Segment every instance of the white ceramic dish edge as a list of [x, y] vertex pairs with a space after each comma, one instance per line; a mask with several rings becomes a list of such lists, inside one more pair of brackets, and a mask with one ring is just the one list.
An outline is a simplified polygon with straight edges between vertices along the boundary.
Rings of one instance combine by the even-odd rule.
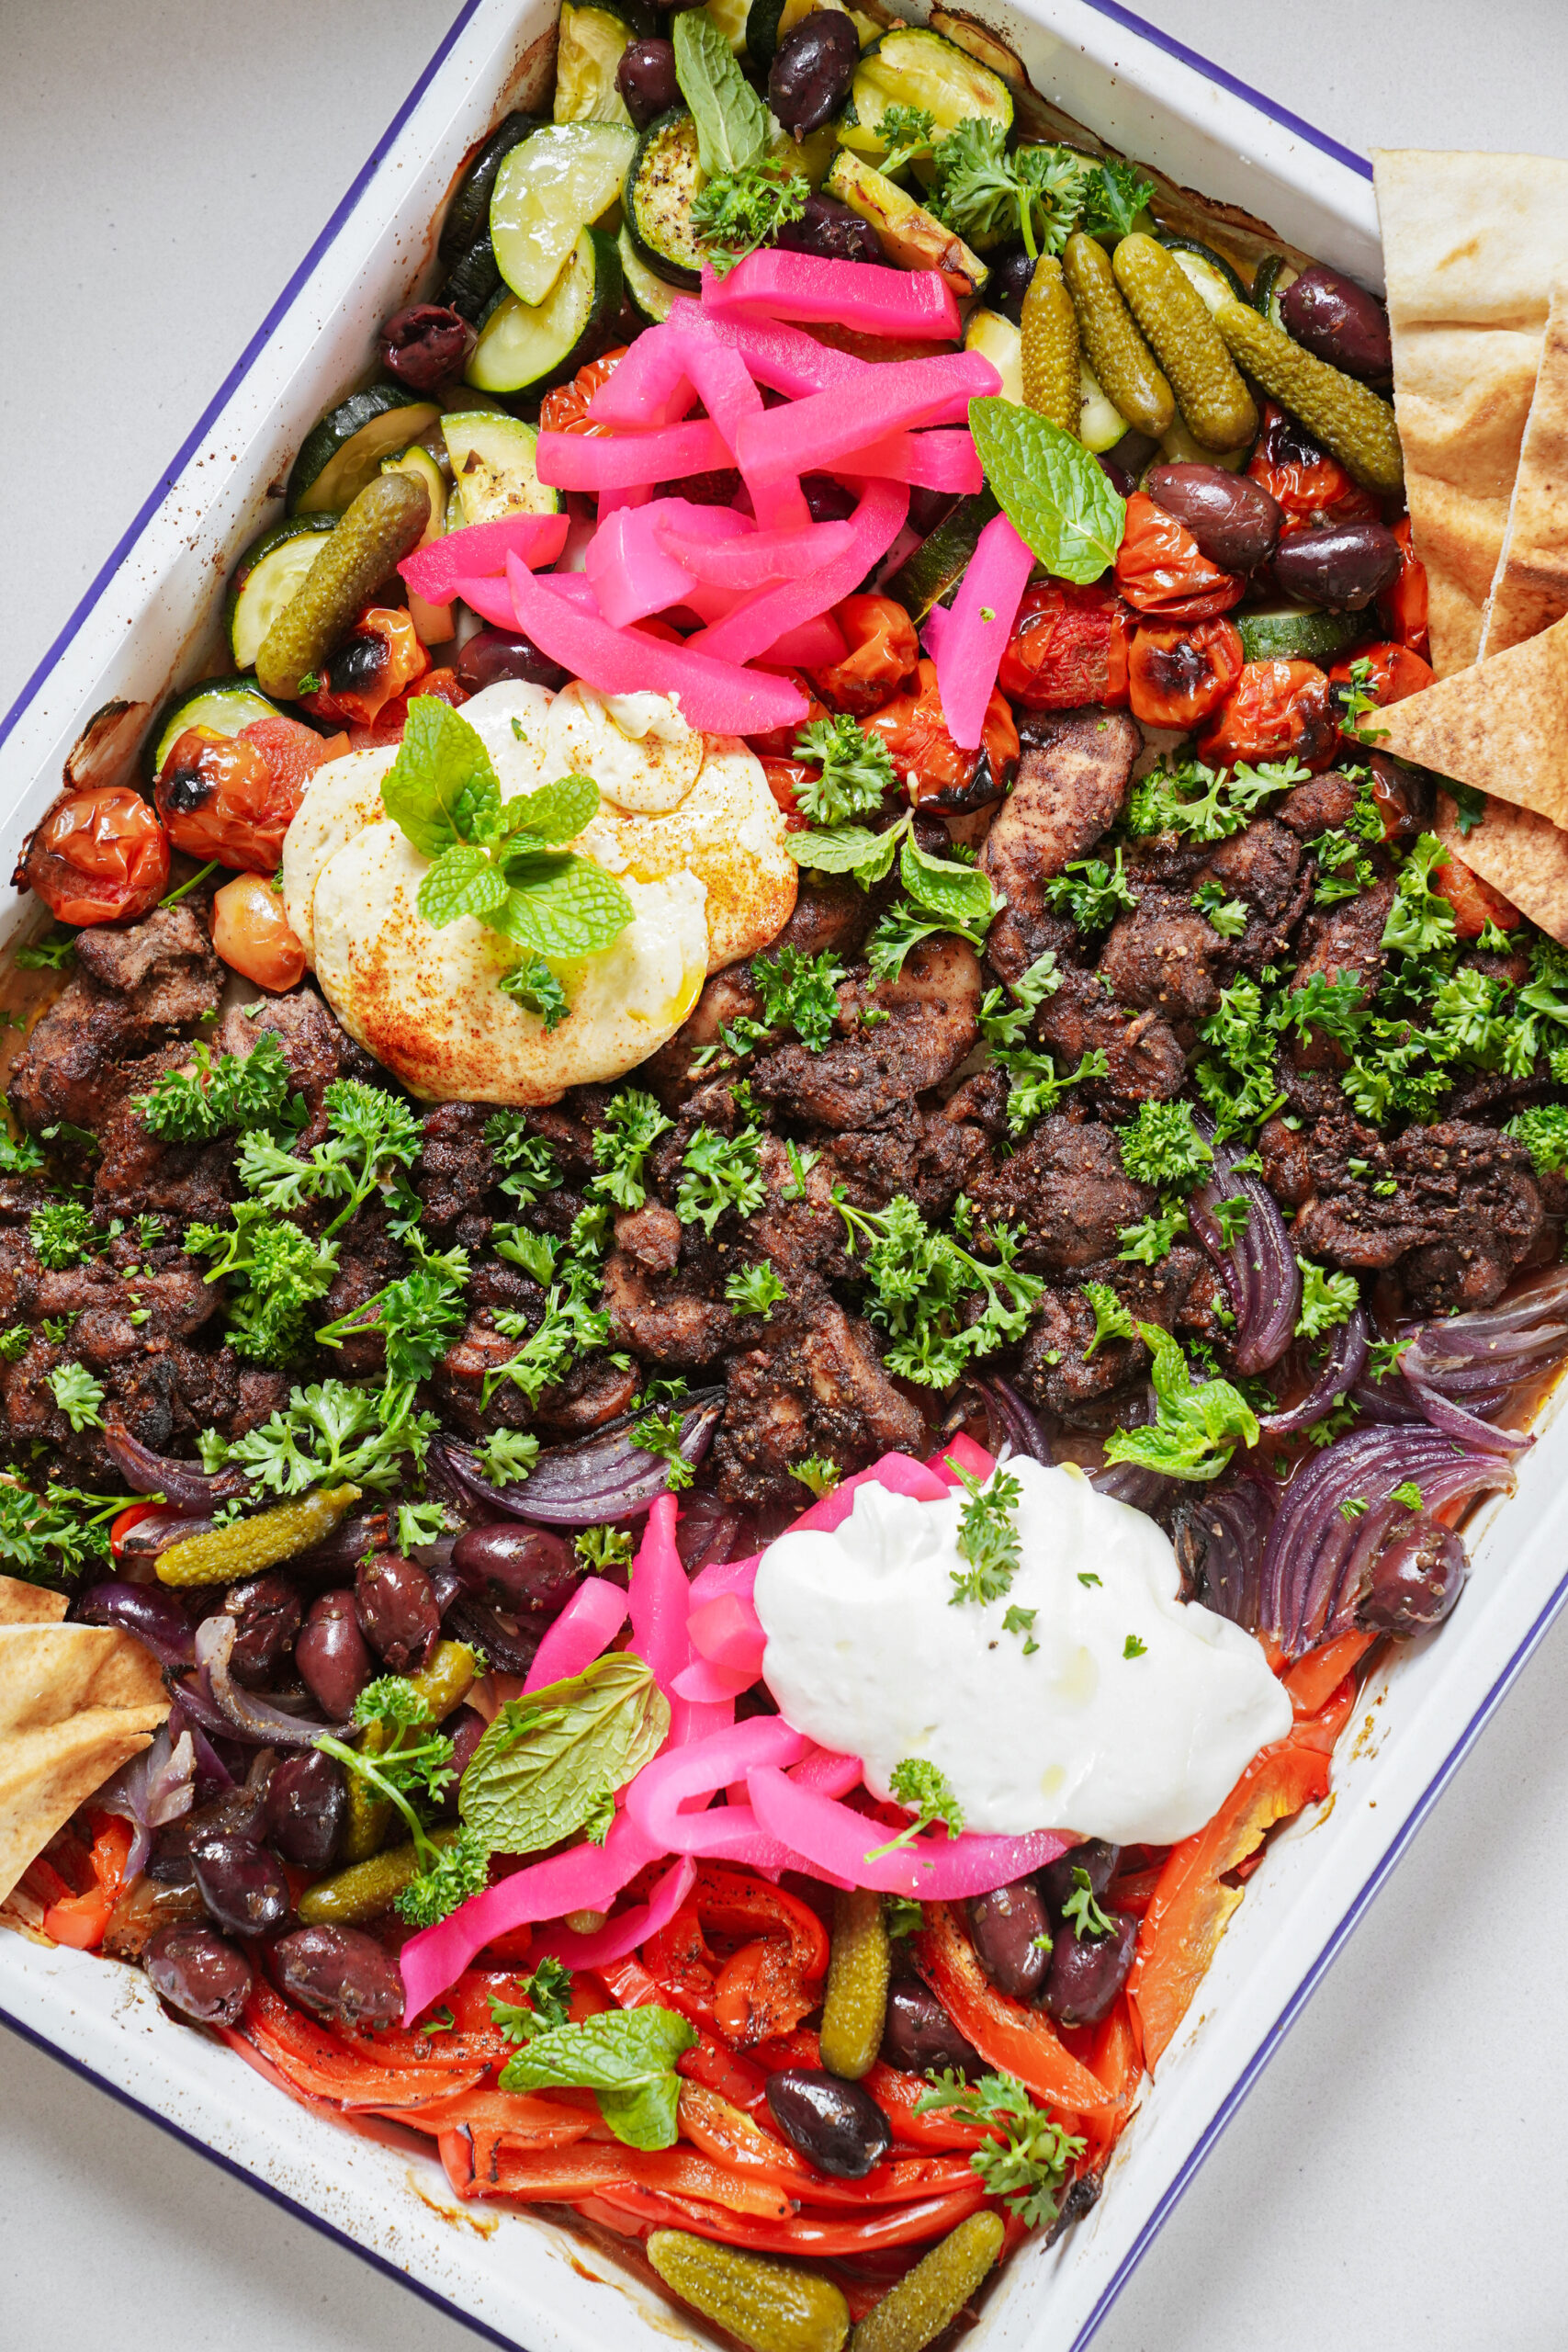
[[[1559, 1418], [1525, 1462], [1517, 1497], [1488, 1516], [1471, 1589], [1450, 1633], [1407, 1650], [1373, 1688], [1340, 1749], [1330, 1804], [1279, 1838], [1256, 1876], [1144, 2109], [1117, 2151], [1102, 2203], [1055, 2250], [1026, 2249], [1001, 2279], [982, 2320], [983, 2351], [1082, 2346], [1568, 1594], [1555, 1490], [1568, 1464], [1568, 1427]], [[8, 863], [53, 792], [61, 763], [88, 714], [113, 695], [152, 701], [210, 645], [212, 594], [268, 506], [267, 492], [316, 413], [360, 368], [374, 322], [421, 277], [430, 222], [464, 151], [538, 68], [549, 0], [468, 0], [396, 121], [0, 729], [0, 854]], [[643, 2287], [562, 2229], [531, 2215], [458, 2206], [434, 2160], [409, 2138], [361, 2138], [288, 2102], [225, 2051], [170, 2023], [134, 1972], [0, 1936], [0, 2019], [502, 2344], [540, 2352], [598, 2352], [630, 2306], [660, 2335], [698, 2336]], [[1370, 280], [1379, 276], [1376, 223], [1366, 164], [1107, 0], [1037, 0], [985, 11], [1024, 56], [1040, 92], [1111, 139], [1209, 194], [1243, 205], [1302, 245]]]

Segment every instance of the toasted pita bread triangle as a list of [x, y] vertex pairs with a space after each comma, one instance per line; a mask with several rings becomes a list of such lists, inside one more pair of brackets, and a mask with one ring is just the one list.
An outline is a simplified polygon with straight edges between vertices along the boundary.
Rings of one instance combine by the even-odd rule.
[[66, 1596], [18, 1579], [0, 1576], [0, 1626], [17, 1624], [58, 1623], [64, 1618], [69, 1606]]
[[0, 1901], [5, 1899], [31, 1861], [76, 1809], [124, 1763], [149, 1745], [163, 1709], [97, 1708], [89, 1709], [68, 1722], [9, 1736], [0, 1743]]
[[1502, 553], [1483, 616], [1478, 660], [1524, 641], [1568, 616], [1568, 274], [1558, 281], [1547, 323], [1540, 362], [1520, 454]]
[[64, 1721], [91, 1707], [168, 1707], [157, 1665], [137, 1641], [114, 1628], [58, 1623], [0, 1626], [0, 1738]]
[[1544, 818], [1499, 799], [1488, 799], [1483, 821], [1461, 835], [1454, 804], [1447, 795], [1439, 793], [1437, 831], [1447, 848], [1557, 941], [1568, 945], [1568, 836]]
[[1552, 288], [1568, 254], [1568, 162], [1539, 157], [1374, 150], [1375, 187], [1382, 233], [1394, 365], [1395, 400], [1415, 545], [1427, 571], [1433, 667], [1441, 680], [1477, 659], [1483, 609], [1503, 551], [1509, 504], [1537, 374]]
[[1535, 812], [1559, 826], [1568, 825], [1568, 619], [1480, 664], [1445, 679], [1379, 712], [1382, 749]]

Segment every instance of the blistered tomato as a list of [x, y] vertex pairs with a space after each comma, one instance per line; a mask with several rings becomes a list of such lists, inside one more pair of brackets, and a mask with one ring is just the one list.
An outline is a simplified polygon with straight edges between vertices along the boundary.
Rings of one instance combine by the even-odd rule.
[[281, 897], [269, 877], [253, 872], [236, 876], [214, 895], [211, 933], [215, 950], [222, 961], [243, 977], [272, 991], [294, 988], [303, 975], [306, 963], [304, 947], [288, 923]]
[[1206, 734], [1198, 740], [1198, 757], [1212, 765], [1225, 768], [1237, 763], [1280, 762], [1293, 756], [1311, 771], [1329, 766], [1339, 745], [1338, 715], [1325, 672], [1308, 661], [1276, 659], [1246, 664], [1236, 685]]
[[587, 413], [588, 401], [609, 379], [627, 350], [625, 345], [615, 347], [579, 369], [569, 383], [558, 386], [545, 395], [540, 411], [541, 430], [599, 436], [612, 429], [591, 420]]
[[1434, 673], [1428, 663], [1407, 647], [1394, 642], [1369, 646], [1353, 657], [1335, 664], [1327, 674], [1342, 706], [1348, 705], [1351, 693], [1358, 693], [1382, 707], [1420, 692], [1434, 682]]
[[1282, 510], [1281, 536], [1289, 536], [1317, 520], [1381, 519], [1382, 509], [1377, 498], [1357, 487], [1348, 471], [1307, 435], [1275, 402], [1264, 401], [1261, 430], [1247, 469], [1248, 475], [1266, 488]]
[[59, 921], [79, 926], [130, 920], [147, 913], [164, 893], [170, 874], [170, 842], [153, 809], [130, 786], [107, 786], [71, 793], [54, 806], [34, 833], [18, 869], [17, 886], [36, 891]]
[[981, 748], [966, 752], [953, 742], [943, 716], [934, 661], [921, 658], [913, 689], [894, 698], [864, 722], [867, 730], [884, 738], [899, 783], [913, 781], [916, 799], [945, 810], [961, 811], [984, 806], [1000, 797], [1018, 763], [1021, 746], [1009, 706], [1002, 694], [993, 689], [983, 721]]
[[457, 707], [468, 698], [468, 691], [460, 684], [454, 670], [446, 666], [428, 670], [412, 685], [385, 705], [370, 726], [351, 726], [348, 738], [355, 751], [400, 743], [412, 699], [428, 696]]
[[832, 609], [849, 649], [841, 662], [808, 673], [814, 686], [833, 709], [863, 717], [890, 700], [914, 674], [920, 655], [915, 628], [904, 607], [889, 596], [869, 594], [848, 597]]
[[1182, 522], [1141, 492], [1127, 500], [1124, 535], [1115, 559], [1115, 582], [1122, 594], [1141, 613], [1175, 622], [1213, 618], [1227, 610], [1241, 598], [1247, 583], [1242, 576], [1223, 571], [1205, 557]]
[[1377, 610], [1390, 636], [1422, 657], [1428, 656], [1428, 587], [1425, 568], [1414, 548], [1411, 523], [1406, 515], [1393, 527], [1402, 556], [1401, 571], [1393, 582], [1377, 598]]
[[1431, 872], [1431, 887], [1437, 894], [1448, 899], [1453, 910], [1456, 933], [1461, 939], [1477, 938], [1489, 921], [1505, 933], [1515, 929], [1524, 920], [1518, 909], [1451, 852]]
[[1134, 616], [1111, 589], [1100, 584], [1083, 586], [1052, 581], [1027, 589], [998, 671], [998, 685], [1010, 701], [1032, 710], [1066, 710], [1094, 705], [1119, 707], [1126, 705], [1128, 689], [1128, 632]]
[[400, 607], [373, 607], [363, 614], [350, 635], [332, 654], [318, 689], [301, 697], [303, 707], [321, 718], [363, 727], [373, 726], [383, 708], [429, 671], [429, 656], [408, 611]]
[[348, 747], [342, 739], [327, 743], [299, 722], [279, 717], [259, 721], [231, 739], [207, 728], [187, 729], [175, 741], [157, 780], [154, 797], [174, 845], [191, 855], [241, 870], [275, 872], [280, 861], [283, 838], [316, 768]]
[[1128, 658], [1129, 694], [1133, 713], [1144, 725], [1186, 732], [1213, 714], [1230, 693], [1246, 664], [1240, 634], [1227, 620], [1216, 619], [1190, 625], [1145, 624], [1134, 632]]

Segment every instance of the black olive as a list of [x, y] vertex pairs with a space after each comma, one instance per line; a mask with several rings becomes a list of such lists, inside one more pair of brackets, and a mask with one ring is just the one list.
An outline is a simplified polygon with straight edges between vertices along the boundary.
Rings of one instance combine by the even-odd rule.
[[885, 2062], [898, 2070], [915, 2074], [949, 2070], [974, 2077], [985, 2072], [987, 2067], [934, 1994], [922, 1984], [906, 1981], [894, 1984], [889, 1995], [882, 2053]]
[[1050, 1931], [1043, 1900], [1032, 1881], [1025, 1879], [974, 1899], [969, 1905], [969, 1927], [976, 1951], [987, 1976], [999, 1990], [1018, 2000], [1032, 2001], [1044, 1983], [1050, 1964]]
[[1036, 1882], [1055, 1917], [1062, 1917], [1064, 1905], [1078, 1886], [1074, 1872], [1083, 1871], [1089, 1878], [1090, 1891], [1098, 1902], [1103, 1895], [1116, 1870], [1121, 1848], [1099, 1838], [1081, 1842], [1042, 1869]]
[[333, 1926], [316, 1926], [299, 1929], [272, 1946], [269, 1962], [282, 1991], [319, 2016], [353, 2030], [389, 2026], [402, 2016], [405, 1990], [397, 1962], [374, 1938], [358, 1930]]
[[819, 129], [840, 111], [848, 97], [860, 55], [859, 35], [850, 16], [838, 10], [814, 9], [793, 28], [777, 49], [769, 73], [768, 100], [775, 116], [791, 138], [799, 141]]
[[197, 2022], [233, 2027], [242, 2017], [253, 1980], [249, 1962], [239, 1949], [206, 1926], [177, 1922], [158, 1929], [148, 1941], [143, 1955], [143, 1966], [157, 1993], [173, 2007]]
[[836, 2177], [863, 2179], [885, 2157], [891, 2143], [891, 2129], [885, 2112], [859, 2084], [843, 2081], [819, 2069], [786, 2068], [773, 2072], [767, 2079], [766, 2097], [771, 2114], [788, 2141], [817, 2168]]
[[1056, 1933], [1045, 1993], [1045, 2007], [1062, 2025], [1076, 2026], [1098, 2023], [1106, 2015], [1131, 1970], [1137, 1939], [1139, 1921], [1131, 1914], [1112, 1913], [1112, 1932], [1096, 1937], [1081, 1936], [1070, 1926], [1063, 1925]]

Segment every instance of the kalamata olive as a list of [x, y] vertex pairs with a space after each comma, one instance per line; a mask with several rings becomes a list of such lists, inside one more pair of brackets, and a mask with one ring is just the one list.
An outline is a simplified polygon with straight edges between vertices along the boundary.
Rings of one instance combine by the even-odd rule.
[[263, 1837], [267, 1781], [262, 1777], [226, 1790], [204, 1804], [153, 1832], [152, 1857], [147, 1867], [147, 1876], [164, 1884], [186, 1885], [194, 1883], [193, 1848], [211, 1837], [232, 1838], [254, 1844]]
[[394, 1672], [403, 1673], [421, 1662], [439, 1632], [440, 1621], [428, 1573], [416, 1563], [394, 1553], [378, 1553], [359, 1566], [354, 1596], [362, 1632], [381, 1660]]
[[616, 85], [636, 128], [644, 129], [662, 113], [682, 103], [676, 74], [673, 44], [667, 39], [650, 38], [632, 41], [621, 55], [616, 74]]
[[1097, 462], [1120, 496], [1126, 498], [1131, 496], [1137, 488], [1137, 478], [1132, 470], [1122, 465], [1111, 455], [1100, 452], [1097, 456]]
[[1248, 572], [1273, 554], [1282, 520], [1278, 503], [1261, 483], [1211, 464], [1184, 462], [1152, 466], [1144, 480], [1147, 495], [1183, 524], [1210, 561], [1231, 572]]
[[316, 1926], [298, 1929], [271, 1947], [270, 1963], [281, 1989], [313, 2013], [350, 2029], [386, 2027], [401, 2017], [405, 1993], [397, 1962], [372, 1937], [359, 1930], [331, 1926]]
[[265, 1934], [282, 1926], [292, 1907], [288, 1886], [280, 1861], [265, 1848], [245, 1838], [211, 1833], [192, 1845], [191, 1859], [197, 1886], [210, 1915], [222, 1928], [242, 1935]]
[[848, 97], [860, 55], [859, 34], [848, 13], [818, 8], [800, 19], [779, 45], [769, 72], [768, 97], [771, 107], [786, 132], [798, 141], [819, 129], [839, 112]]
[[885, 2112], [859, 2084], [841, 2080], [821, 2070], [790, 2066], [769, 2075], [765, 2094], [771, 2113], [784, 2135], [816, 2168], [835, 2177], [863, 2179], [885, 2157], [891, 2143], [891, 2129]]
[[1319, 263], [1307, 267], [1280, 298], [1280, 315], [1287, 331], [1314, 356], [1361, 379], [1378, 379], [1393, 373], [1390, 329], [1384, 305], [1359, 285]]
[[147, 1943], [142, 1964], [159, 1996], [182, 2014], [202, 2023], [234, 2026], [241, 2018], [253, 1983], [251, 1966], [243, 1951], [207, 1926], [179, 1922], [158, 1929]]
[[1050, 1962], [1050, 1929], [1044, 1903], [1032, 1881], [1025, 1879], [973, 1900], [969, 1905], [969, 1930], [983, 1969], [998, 1989], [1015, 1998], [1027, 2001], [1035, 1998], [1044, 1982]]
[[278, 1571], [270, 1571], [231, 1589], [224, 1600], [225, 1611], [235, 1619], [238, 1629], [230, 1661], [230, 1671], [242, 1685], [257, 1689], [265, 1683], [288, 1655], [299, 1630], [303, 1607], [299, 1592], [287, 1577]]
[[1090, 1891], [1097, 1901], [1103, 1895], [1116, 1870], [1120, 1855], [1120, 1847], [1098, 1838], [1078, 1843], [1037, 1873], [1036, 1883], [1054, 1917], [1061, 1918], [1064, 1905], [1078, 1887], [1075, 1872], [1080, 1870], [1088, 1874]]
[[1456, 1605], [1469, 1573], [1468, 1551], [1461, 1536], [1427, 1512], [1419, 1511], [1402, 1515], [1372, 1562], [1368, 1589], [1357, 1610], [1357, 1622], [1364, 1628], [1407, 1637], [1442, 1622]]
[[513, 1612], [554, 1618], [571, 1597], [582, 1570], [564, 1540], [554, 1533], [513, 1521], [466, 1530], [454, 1544], [451, 1565], [471, 1592], [496, 1600]]
[[457, 1818], [459, 1782], [487, 1727], [485, 1717], [475, 1708], [464, 1704], [442, 1722], [441, 1730], [453, 1743], [452, 1777], [441, 1810], [445, 1818]]
[[458, 683], [471, 695], [497, 683], [513, 680], [536, 684], [555, 692], [565, 683], [566, 671], [543, 653], [527, 636], [486, 627], [469, 638], [459, 650], [455, 666]]
[[1021, 241], [1008, 245], [987, 256], [989, 272], [985, 295], [987, 304], [1001, 311], [1016, 325], [1021, 325], [1021, 308], [1034, 274], [1037, 257], [1030, 254]]
[[902, 2071], [921, 2074], [947, 2069], [974, 2077], [985, 2072], [985, 2064], [957, 2027], [935, 1994], [922, 1984], [903, 1981], [895, 1984], [889, 1994], [882, 2054], [887, 2064]]
[[335, 1859], [346, 1819], [347, 1799], [342, 1769], [335, 1760], [317, 1748], [288, 1755], [275, 1768], [268, 1783], [264, 1818], [266, 1838], [285, 1860], [305, 1869], [326, 1870]]
[[93, 1587], [77, 1600], [70, 1611], [73, 1621], [91, 1625], [114, 1627], [136, 1635], [165, 1667], [186, 1667], [192, 1661], [194, 1630], [185, 1611], [172, 1592], [114, 1578]]
[[803, 215], [781, 228], [774, 242], [781, 247], [827, 259], [851, 260], [878, 266], [886, 261], [881, 242], [872, 225], [838, 200], [816, 191], [807, 197]]
[[310, 1691], [327, 1714], [342, 1722], [351, 1717], [358, 1692], [372, 1677], [372, 1657], [357, 1620], [353, 1591], [340, 1588], [322, 1594], [311, 1604], [295, 1647], [295, 1666]]
[[1105, 2016], [1129, 1973], [1134, 1955], [1139, 1922], [1132, 1914], [1113, 1913], [1114, 1932], [1098, 1937], [1080, 1937], [1071, 1926], [1062, 1926], [1056, 1933], [1045, 1994], [1044, 2007], [1059, 2023], [1069, 2026], [1095, 2024]]
[[484, 1652], [491, 1668], [501, 1672], [527, 1675], [549, 1623], [544, 1616], [502, 1611], [465, 1591], [461, 1593], [444, 1614], [446, 1635]]
[[476, 339], [475, 331], [456, 311], [441, 304], [422, 302], [396, 312], [382, 324], [379, 338], [381, 357], [388, 373], [414, 390], [428, 391], [461, 368]]
[[847, 519], [854, 510], [855, 502], [853, 493], [827, 475], [807, 475], [802, 478], [802, 487], [813, 522]]
[[1274, 555], [1274, 577], [1281, 592], [1325, 608], [1353, 611], [1362, 610], [1399, 574], [1402, 552], [1393, 532], [1377, 522], [1363, 518], [1292, 533], [1280, 542]]

